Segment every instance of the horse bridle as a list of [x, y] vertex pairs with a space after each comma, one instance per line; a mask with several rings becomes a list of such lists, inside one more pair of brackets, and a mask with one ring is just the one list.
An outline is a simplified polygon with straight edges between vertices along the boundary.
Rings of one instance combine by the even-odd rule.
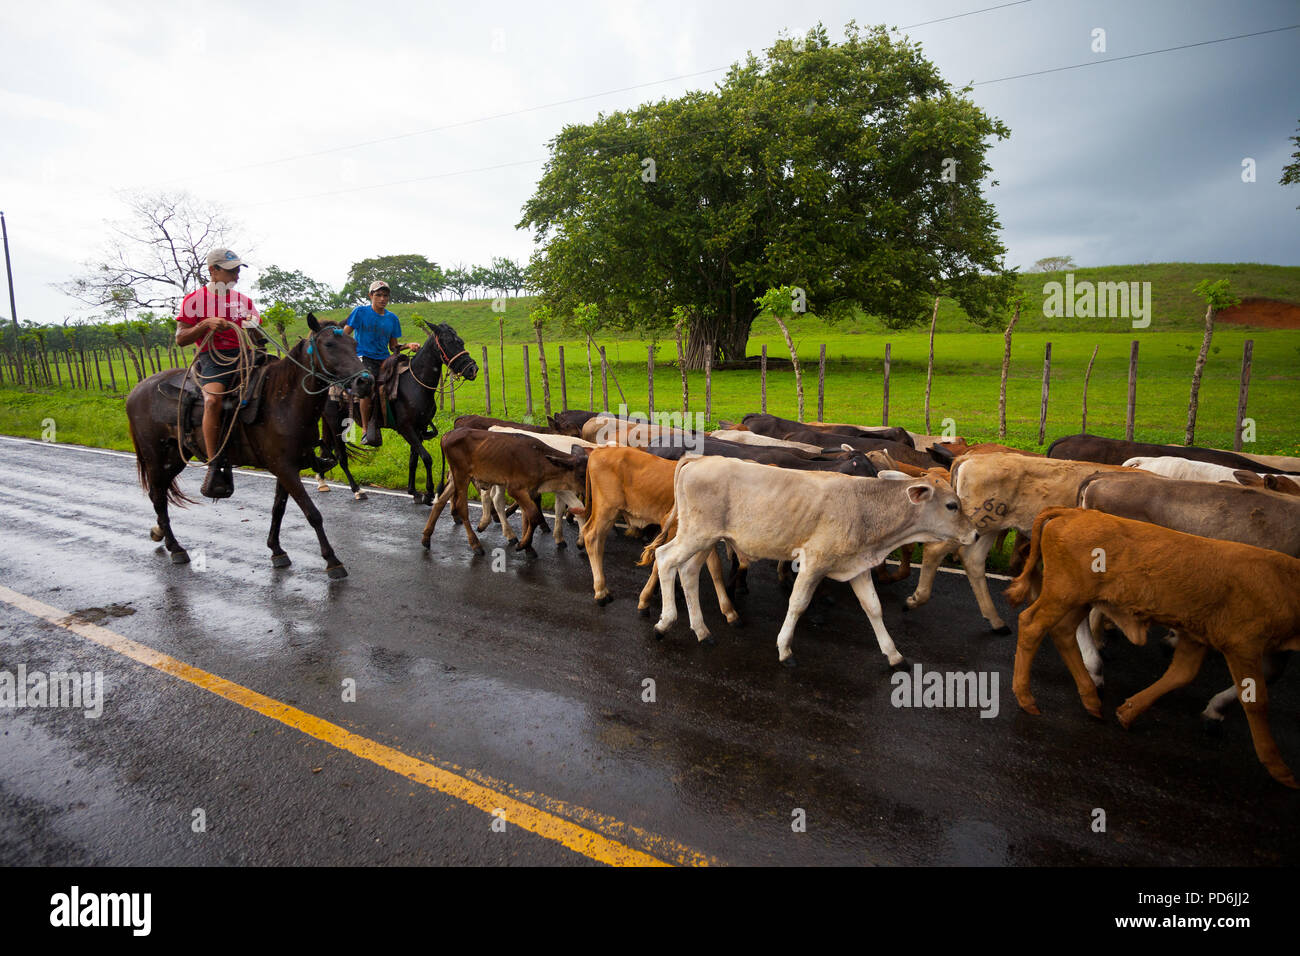
[[[449, 358], [441, 343], [437, 330], [432, 330], [432, 337], [443, 361], [448, 370], [449, 375], [457, 378], [457, 374], [450, 363], [462, 355], [468, 355], [467, 349], [462, 349], [462, 351]], [[437, 386], [430, 386], [419, 379], [414, 370], [414, 359], [407, 368], [413, 379], [427, 390], [434, 390]]]
[[[364, 367], [360, 370], [342, 378], [335, 378], [325, 369], [323, 361], [314, 347], [314, 336], [308, 340], [306, 351], [311, 358], [311, 368], [303, 366], [288, 354], [285, 356], [309, 373], [300, 383], [305, 392], [314, 395], [322, 394], [334, 386], [339, 386], [347, 390], [357, 379], [364, 377], [373, 378], [372, 374]], [[307, 387], [307, 381], [308, 377], [315, 377], [327, 383], [322, 389], [312, 390]], [[343, 330], [338, 327], [331, 330], [336, 335], [344, 334]]]

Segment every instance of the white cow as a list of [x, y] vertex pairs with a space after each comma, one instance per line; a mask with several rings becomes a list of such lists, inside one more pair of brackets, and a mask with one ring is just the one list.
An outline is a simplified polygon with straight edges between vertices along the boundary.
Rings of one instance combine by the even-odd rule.
[[1238, 483], [1235, 473], [1241, 469], [1206, 462], [1202, 462], [1171, 456], [1135, 457], [1124, 462], [1124, 466], [1137, 468], [1160, 476], [1182, 480], [1213, 482], [1224, 481]]
[[[722, 457], [683, 458], [674, 475], [675, 505], [666, 522], [665, 533], [646, 549], [641, 562], [648, 563], [652, 551], [656, 558], [663, 604], [656, 631], [663, 635], [677, 619], [674, 576], [679, 574], [687, 602], [690, 624], [700, 642], [711, 639], [700, 609], [699, 572], [717, 542], [723, 540], [752, 559], [793, 560], [797, 575], [777, 644], [780, 662], [792, 662], [791, 644], [795, 625], [824, 576], [850, 583], [870, 621], [881, 650], [893, 667], [904, 661], [886, 630], [870, 571], [892, 551], [906, 543], [955, 540], [968, 545], [976, 539], [975, 528], [962, 512], [952, 487], [937, 479], [862, 478], [831, 473], [793, 471]], [[675, 539], [662, 543], [675, 527]]]

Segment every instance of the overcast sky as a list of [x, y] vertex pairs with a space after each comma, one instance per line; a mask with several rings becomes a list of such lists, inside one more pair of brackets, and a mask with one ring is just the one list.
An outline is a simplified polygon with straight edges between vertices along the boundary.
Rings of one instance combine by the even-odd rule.
[[[751, 50], [759, 54], [783, 31], [799, 34], [820, 21], [837, 40], [847, 20], [900, 27], [997, 5], [1002, 0], [771, 3], [767, 2], [417, 3], [71, 2], [46, 0], [0, 8], [0, 206], [8, 221], [19, 318], [43, 322], [86, 313], [51, 285], [71, 278], [105, 244], [107, 220], [122, 218], [126, 191], [183, 190], [225, 206], [242, 227], [232, 246], [253, 264], [298, 269], [337, 288], [354, 260], [415, 251], [445, 266], [505, 255], [528, 260], [532, 236], [513, 227], [540, 174], [548, 140], [566, 124], [721, 82], [725, 68]], [[1079, 265], [1180, 261], [1300, 263], [1300, 188], [1277, 185], [1300, 121], [1300, 29], [1001, 82], [984, 81], [1300, 24], [1297, 0], [1032, 0], [904, 30], [951, 83], [975, 82], [975, 102], [1009, 126], [1012, 135], [989, 153], [1009, 264], [1026, 267], [1045, 255], [1071, 254]], [[1242, 161], [1257, 163], [1257, 181], [1242, 183]], [[1105, 30], [1106, 52], [1092, 52], [1096, 28]], [[240, 286], [251, 291], [255, 267]]]

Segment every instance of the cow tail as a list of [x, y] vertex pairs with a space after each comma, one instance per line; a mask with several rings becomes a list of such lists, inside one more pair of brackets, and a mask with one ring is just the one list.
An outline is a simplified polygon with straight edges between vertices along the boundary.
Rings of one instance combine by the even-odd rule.
[[673, 506], [663, 523], [659, 534], [644, 548], [641, 556], [637, 563], [639, 567], [649, 565], [654, 561], [654, 553], [656, 549], [675, 536], [678, 522], [678, 511], [677, 506], [680, 474], [682, 469], [688, 462], [696, 460], [695, 456], [690, 457], [684, 456], [675, 465], [673, 482], [674, 488], [674, 502]]
[[1042, 575], [1038, 566], [1041, 554], [1041, 539], [1044, 528], [1047, 522], [1062, 515], [1074, 513], [1075, 509], [1059, 507], [1045, 509], [1036, 517], [1032, 531], [1030, 548], [1023, 569], [1007, 588], [1005, 592], [1008, 602], [1013, 607], [1018, 607], [1025, 603], [1030, 594], [1041, 588]]

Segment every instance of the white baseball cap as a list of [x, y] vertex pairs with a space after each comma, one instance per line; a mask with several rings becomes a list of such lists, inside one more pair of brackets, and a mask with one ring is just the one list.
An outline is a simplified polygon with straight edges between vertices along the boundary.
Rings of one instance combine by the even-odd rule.
[[389, 286], [384, 280], [376, 280], [370, 284], [368, 292], [370, 295], [381, 289], [391, 291]]

